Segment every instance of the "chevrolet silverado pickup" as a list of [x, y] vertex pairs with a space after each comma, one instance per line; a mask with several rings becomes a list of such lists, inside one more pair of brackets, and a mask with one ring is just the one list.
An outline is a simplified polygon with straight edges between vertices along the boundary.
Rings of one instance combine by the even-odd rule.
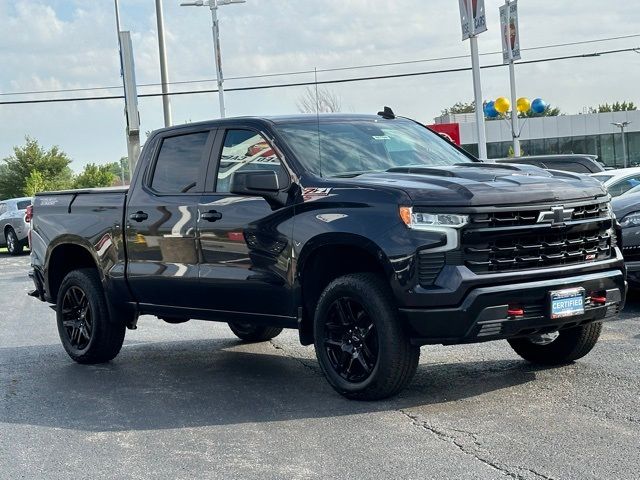
[[377, 115], [330, 115], [224, 119], [165, 128], [152, 133], [144, 147], [129, 188], [38, 193], [34, 201], [32, 227], [33, 296], [55, 305], [60, 340], [70, 357], [81, 364], [111, 361], [120, 351], [127, 328], [136, 328], [139, 315], [153, 315], [174, 325], [194, 319], [226, 322], [237, 337], [248, 342], [269, 341], [285, 328], [297, 330], [302, 345], [314, 345], [319, 365], [331, 387], [350, 399], [381, 399], [397, 393], [410, 382], [419, 362], [420, 346], [507, 340], [517, 354], [536, 365], [560, 365], [584, 357], [596, 345], [604, 320], [613, 320], [623, 306], [626, 293], [625, 268], [617, 240], [620, 236], [607, 192], [597, 180], [585, 176], [524, 165], [483, 163], [418, 123], [385, 110]]

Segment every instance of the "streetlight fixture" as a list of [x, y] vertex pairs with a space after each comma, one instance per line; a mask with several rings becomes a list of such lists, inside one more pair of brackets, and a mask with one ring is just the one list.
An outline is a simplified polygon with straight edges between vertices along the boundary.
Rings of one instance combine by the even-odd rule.
[[212, 17], [212, 31], [213, 35], [215, 59], [220, 109], [221, 118], [225, 118], [224, 90], [223, 85], [224, 79], [222, 69], [221, 51], [220, 47], [219, 26], [217, 12], [218, 7], [233, 4], [245, 3], [247, 0], [198, 0], [194, 1], [182, 2], [180, 6], [207, 6], [210, 8]]
[[625, 128], [633, 122], [625, 121], [623, 122], [616, 122], [610, 123], [614, 126], [620, 128], [622, 137], [623, 155], [624, 168], [627, 168], [628, 164], [627, 153], [627, 147], [625, 133]]

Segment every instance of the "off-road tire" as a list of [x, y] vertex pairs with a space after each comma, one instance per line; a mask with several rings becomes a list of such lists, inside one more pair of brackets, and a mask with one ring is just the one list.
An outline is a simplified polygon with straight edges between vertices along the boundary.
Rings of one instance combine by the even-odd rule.
[[[395, 395], [408, 385], [415, 374], [419, 361], [420, 349], [412, 344], [400, 321], [398, 310], [389, 287], [381, 277], [372, 273], [358, 273], [343, 276], [331, 282], [320, 296], [314, 316], [314, 334], [316, 355], [321, 368], [327, 380], [336, 391], [347, 398], [362, 400], [379, 400]], [[369, 376], [361, 381], [349, 381], [339, 374], [332, 363], [326, 342], [328, 340], [327, 325], [331, 321], [330, 316], [332, 305], [346, 298], [362, 307], [361, 315], [367, 316], [366, 322], [371, 324], [377, 337], [377, 358]]]
[[[69, 356], [75, 361], [82, 364], [94, 364], [108, 362], [117, 356], [121, 349], [124, 340], [126, 329], [126, 322], [115, 319], [111, 319], [107, 302], [98, 274], [95, 269], [86, 268], [72, 271], [63, 280], [58, 293], [56, 309], [58, 330], [63, 345]], [[79, 348], [73, 345], [68, 329], [64, 324], [63, 306], [68, 291], [74, 287], [81, 290], [86, 295], [88, 308], [91, 314], [91, 320], [92, 326], [90, 336], [86, 346]]]
[[232, 332], [239, 338], [245, 342], [250, 343], [264, 342], [276, 337], [281, 333], [283, 329], [279, 327], [260, 326], [246, 323], [236, 322], [230, 322], [228, 325]]
[[526, 338], [510, 339], [509, 343], [515, 352], [524, 359], [532, 363], [540, 365], [552, 366], [568, 364], [585, 356], [591, 351], [598, 341], [602, 328], [602, 322], [596, 322], [560, 331], [558, 337], [552, 342], [546, 345], [535, 344]]

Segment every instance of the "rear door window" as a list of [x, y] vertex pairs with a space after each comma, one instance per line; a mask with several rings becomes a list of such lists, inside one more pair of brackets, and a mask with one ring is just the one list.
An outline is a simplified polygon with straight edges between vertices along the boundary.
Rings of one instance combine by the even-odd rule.
[[164, 138], [157, 158], [151, 183], [151, 187], [155, 192], [163, 194], [176, 194], [196, 192], [200, 179], [202, 163], [209, 156], [205, 149], [209, 135], [208, 131]]
[[31, 205], [31, 201], [29, 200], [25, 200], [27, 201], [19, 201], [17, 204], [17, 209], [20, 210], [26, 210], [27, 207]]

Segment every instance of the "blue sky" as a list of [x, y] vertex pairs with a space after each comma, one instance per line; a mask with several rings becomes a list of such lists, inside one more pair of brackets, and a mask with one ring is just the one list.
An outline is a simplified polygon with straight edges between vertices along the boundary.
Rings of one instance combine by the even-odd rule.
[[[230, 77], [401, 61], [468, 54], [469, 45], [461, 41], [457, 2], [450, 0], [397, 0], [390, 2], [367, 0], [247, 0], [246, 4], [220, 8], [225, 77]], [[24, 0], [18, 1], [0, 0], [0, 93], [69, 88], [120, 85], [113, 2], [109, 0]], [[25, 135], [31, 135], [46, 146], [58, 145], [72, 157], [74, 170], [89, 162], [106, 163], [126, 154], [123, 102], [115, 100], [77, 103], [0, 106], [0, 159], [10, 155], [14, 145], [22, 143]], [[597, 58], [517, 67], [519, 95], [540, 97], [572, 114], [590, 105], [626, 99], [639, 102], [640, 54], [629, 53]], [[640, 8], [636, 2], [608, 2], [605, 7], [601, 1], [561, 2], [554, 0], [520, 0], [522, 48], [640, 33]], [[344, 110], [375, 113], [384, 105], [390, 105], [399, 113], [427, 122], [452, 103], [473, 98], [471, 74], [461, 73], [337, 85], [331, 89], [341, 97]], [[215, 78], [208, 9], [179, 7], [179, 1], [164, 0], [170, 79], [174, 81]], [[122, 28], [132, 31], [138, 83], [154, 83], [160, 81], [153, 0], [121, 0]], [[296, 100], [304, 91], [300, 88], [227, 93], [226, 99], [228, 115], [280, 114], [296, 112]], [[218, 117], [217, 94], [173, 97], [172, 102], [175, 124]], [[319, 74], [319, 79], [406, 72], [468, 66], [468, 59], [463, 59]], [[640, 37], [604, 43], [529, 52], [523, 52], [523, 59], [640, 46]], [[486, 0], [489, 30], [479, 38], [481, 53], [500, 50], [498, 0]], [[485, 99], [509, 94], [507, 69], [484, 70], [482, 75]], [[149, 131], [163, 126], [160, 98], [140, 99], [142, 131]], [[228, 80], [226, 87], [253, 85], [262, 83], [313, 80], [312, 74], [257, 80]], [[1, 95], [3, 101], [79, 94]], [[89, 96], [122, 92], [118, 89], [89, 91]], [[171, 88], [213, 88], [214, 82]], [[484, 56], [481, 63], [499, 63], [500, 56]], [[154, 92], [156, 88], [143, 88], [140, 92]]]

